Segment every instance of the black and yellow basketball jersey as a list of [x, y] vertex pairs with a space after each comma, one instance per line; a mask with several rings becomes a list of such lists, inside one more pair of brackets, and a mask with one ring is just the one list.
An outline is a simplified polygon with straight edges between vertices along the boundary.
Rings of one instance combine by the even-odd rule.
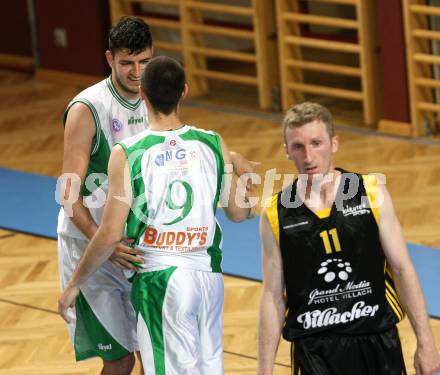
[[405, 316], [394, 286], [394, 282], [380, 243], [378, 226], [379, 214], [374, 202], [377, 197], [377, 178], [371, 175], [365, 176], [341, 170], [341, 180], [333, 206], [326, 212], [315, 213], [300, 201], [296, 193], [296, 182], [273, 197], [266, 212], [270, 225], [279, 244], [282, 258], [287, 299], [286, 319], [283, 334], [284, 339], [291, 340], [321, 332], [348, 334], [363, 334], [383, 331], [393, 326]]

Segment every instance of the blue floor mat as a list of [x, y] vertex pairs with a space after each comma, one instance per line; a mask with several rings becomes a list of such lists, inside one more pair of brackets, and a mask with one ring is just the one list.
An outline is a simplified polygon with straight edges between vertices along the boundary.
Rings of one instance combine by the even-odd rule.
[[39, 175], [0, 168], [0, 227], [3, 228], [35, 235], [52, 238], [56, 238], [56, 232], [57, 218], [59, 207], [55, 200], [56, 179], [52, 177]]
[[440, 249], [433, 248], [425, 246], [408, 243], [409, 252], [415, 267], [426, 299], [427, 309], [430, 316], [433, 317], [440, 318], [440, 289], [439, 291], [440, 283]]
[[[15, 171], [0, 167], [0, 228], [51, 238], [56, 238], [56, 226], [59, 207], [55, 200], [56, 178]], [[257, 280], [262, 280], [261, 257], [261, 249], [258, 228], [258, 218], [236, 224], [227, 220], [223, 210], [218, 210], [218, 218], [223, 230], [223, 244], [224, 256], [222, 268], [226, 274]], [[410, 254], [417, 270], [426, 299], [430, 316], [440, 318], [440, 293], [438, 289], [440, 282], [440, 250], [420, 245], [408, 244]]]

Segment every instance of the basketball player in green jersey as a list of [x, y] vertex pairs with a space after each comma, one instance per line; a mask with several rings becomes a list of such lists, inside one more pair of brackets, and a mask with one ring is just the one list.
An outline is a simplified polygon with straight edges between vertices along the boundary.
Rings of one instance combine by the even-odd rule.
[[134, 247], [143, 251], [141, 268], [135, 276], [132, 297], [138, 320], [137, 329], [145, 374], [223, 374], [222, 326], [223, 286], [221, 271], [221, 231], [215, 219], [215, 209], [222, 193], [227, 198], [226, 213], [232, 221], [242, 221], [251, 215], [251, 209], [244, 198], [241, 207], [237, 204], [237, 187], [233, 179], [230, 183], [230, 192], [226, 191], [224, 171], [230, 160], [229, 152], [220, 137], [214, 133], [183, 124], [178, 117], [179, 103], [188, 91], [183, 70], [175, 60], [165, 57], [151, 59], [145, 70], [142, 83], [149, 114], [149, 128], [140, 134], [123, 141], [113, 149], [109, 164], [109, 194], [101, 224], [59, 300], [59, 313], [69, 321], [67, 312], [87, 280], [111, 255], [125, 231], [130, 238], [134, 238]]
[[283, 121], [283, 133], [287, 157], [294, 162], [300, 176], [293, 184], [272, 197], [261, 217], [260, 227], [264, 277], [259, 320], [259, 375], [273, 374], [274, 363], [281, 332], [285, 339], [292, 342], [292, 374], [299, 375], [406, 375], [401, 346], [396, 326], [406, 311], [417, 338], [417, 348], [413, 362], [418, 375], [435, 375], [440, 369], [440, 359], [429, 323], [423, 295], [413, 266], [387, 189], [378, 183], [376, 176], [351, 173], [334, 167], [332, 159], [338, 148], [338, 139], [334, 134], [333, 118], [327, 109], [316, 103], [303, 103], [290, 108]]
[[[152, 37], [149, 28], [142, 19], [135, 17], [125, 17], [120, 20], [109, 33], [109, 49], [105, 54], [112, 71], [111, 76], [79, 93], [69, 104], [65, 114], [65, 126], [63, 174], [71, 177], [70, 191], [66, 192], [67, 202], [76, 201], [70, 209], [66, 206], [60, 210], [58, 225], [58, 249], [61, 286], [65, 287], [88, 243], [96, 231], [101, 220], [107, 187], [107, 167], [111, 149], [115, 143], [141, 132], [147, 128], [147, 110], [139, 94], [140, 79], [146, 64], [153, 55]], [[133, 262], [141, 263], [142, 259], [137, 257], [141, 252], [128, 246], [126, 242], [120, 242], [110, 258], [82, 287], [74, 312], [75, 318], [69, 323], [69, 333], [74, 345], [77, 361], [97, 356], [104, 360], [103, 375], [115, 374], [122, 375], [130, 373], [134, 363], [133, 351], [137, 350], [136, 321], [130, 298], [131, 284], [127, 281], [122, 268], [134, 269]], [[232, 154], [237, 168], [248, 173], [253, 166], [238, 154]]]

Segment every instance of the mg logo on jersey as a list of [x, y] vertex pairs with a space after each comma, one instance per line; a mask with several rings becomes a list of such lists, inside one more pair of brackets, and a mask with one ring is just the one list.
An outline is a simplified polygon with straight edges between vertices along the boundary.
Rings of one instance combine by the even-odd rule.
[[165, 165], [165, 162], [177, 161], [181, 161], [186, 160], [186, 150], [184, 149], [179, 149], [175, 150], [169, 150], [161, 152], [155, 156], [154, 161], [155, 165], [160, 167]]
[[160, 154], [156, 156], [154, 161], [157, 166], [164, 166], [164, 163], [165, 159], [164, 154]]

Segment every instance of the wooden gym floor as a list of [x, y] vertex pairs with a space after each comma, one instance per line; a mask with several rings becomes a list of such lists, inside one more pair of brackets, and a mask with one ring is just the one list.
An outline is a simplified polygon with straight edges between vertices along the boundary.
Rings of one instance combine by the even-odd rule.
[[[96, 359], [75, 364], [64, 321], [56, 314], [59, 291], [56, 246], [55, 241], [0, 229], [0, 375], [52, 374], [61, 375], [68, 374], [99, 375], [100, 361]], [[338, 131], [341, 140], [341, 148], [337, 156], [337, 166], [364, 173], [375, 172], [384, 173], [408, 241], [440, 248], [440, 235], [438, 230], [440, 223], [440, 144], [433, 142], [416, 142], [362, 131], [358, 128]], [[61, 124], [62, 113], [67, 103], [81, 88], [67, 85], [39, 82], [25, 74], [0, 69], [0, 167], [55, 176], [59, 175], [62, 161], [63, 131]], [[284, 157], [278, 124], [281, 116], [256, 111], [230, 110], [222, 105], [212, 106], [212, 100], [191, 102], [183, 107], [182, 116], [185, 122], [218, 131], [225, 139], [230, 149], [240, 152], [249, 159], [263, 162], [258, 171], [263, 177], [267, 169], [276, 168], [277, 173], [294, 173], [293, 165]], [[225, 276], [226, 291], [224, 329], [225, 366], [227, 374], [256, 374], [256, 322], [261, 285], [257, 282]], [[415, 340], [406, 319], [399, 327], [408, 369], [412, 373], [412, 354], [415, 349]], [[275, 374], [289, 374], [289, 344], [281, 342]], [[335, 115], [339, 124], [355, 124], [353, 112], [336, 111]], [[438, 345], [440, 345], [440, 320], [431, 320]], [[255, 195], [262, 193], [260, 188]]]

